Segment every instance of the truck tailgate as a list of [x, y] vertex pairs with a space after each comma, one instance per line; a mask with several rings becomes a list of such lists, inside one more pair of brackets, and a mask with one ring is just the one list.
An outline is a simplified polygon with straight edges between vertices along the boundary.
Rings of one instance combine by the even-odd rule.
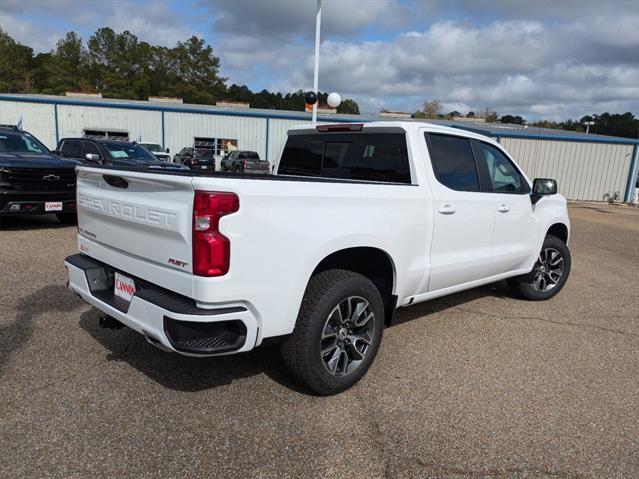
[[77, 185], [78, 228], [80, 235], [102, 246], [122, 252], [139, 259], [185, 272], [192, 272], [191, 258], [192, 254], [191, 244], [193, 191], [190, 176], [155, 174], [148, 171], [142, 172], [79, 167]]

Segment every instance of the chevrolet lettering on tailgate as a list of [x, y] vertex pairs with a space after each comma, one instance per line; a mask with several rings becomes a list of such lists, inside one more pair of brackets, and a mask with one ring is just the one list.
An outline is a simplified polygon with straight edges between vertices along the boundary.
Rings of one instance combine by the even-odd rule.
[[131, 204], [121, 201], [108, 199], [82, 193], [78, 193], [78, 206], [93, 210], [108, 216], [118, 217], [141, 223], [146, 223], [165, 228], [172, 229], [175, 225], [177, 216], [175, 212], [162, 210], [155, 208], [150, 208], [140, 205]]

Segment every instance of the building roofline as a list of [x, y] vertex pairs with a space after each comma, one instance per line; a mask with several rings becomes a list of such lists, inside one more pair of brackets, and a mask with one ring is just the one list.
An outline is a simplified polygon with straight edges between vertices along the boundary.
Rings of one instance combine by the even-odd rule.
[[[139, 100], [113, 99], [90, 99], [49, 95], [31, 94], [0, 94], [0, 101], [13, 101], [17, 102], [55, 105], [69, 105], [89, 107], [153, 111], [168, 113], [189, 113], [196, 114], [290, 120], [311, 120], [311, 114], [306, 112], [282, 111], [278, 110], [238, 109], [223, 108], [207, 105], [171, 104], [147, 102]], [[466, 130], [479, 134], [495, 138], [507, 138], [536, 139], [540, 140], [639, 145], [639, 139], [599, 135], [578, 134], [563, 130], [556, 130], [558, 134], [548, 134], [540, 131], [512, 130], [507, 131], [496, 128], [491, 128], [491, 123], [484, 123], [475, 125], [471, 123], [459, 124], [451, 124], [435, 120], [428, 123]], [[347, 122], [358, 123], [374, 121], [388, 121], [388, 118], [381, 118], [352, 115], [319, 115], [318, 120], [322, 122]], [[403, 119], [402, 121], [415, 121], [424, 122], [424, 119]]]
[[[50, 96], [46, 97], [8, 94], [0, 94], [0, 100], [53, 105], [69, 105], [102, 108], [107, 108], [137, 110], [153, 111], [169, 113], [188, 113], [209, 115], [232, 116], [294, 120], [311, 120], [311, 113], [299, 112], [276, 113], [277, 109], [272, 113], [266, 110], [245, 110], [221, 108], [206, 105], [201, 107], [166, 104], [160, 104], [133, 100], [103, 99], [96, 99], [90, 100], [79, 98]], [[328, 116], [320, 115], [318, 119], [322, 121], [351, 122], [357, 122], [370, 121], [366, 118], [353, 116]]]

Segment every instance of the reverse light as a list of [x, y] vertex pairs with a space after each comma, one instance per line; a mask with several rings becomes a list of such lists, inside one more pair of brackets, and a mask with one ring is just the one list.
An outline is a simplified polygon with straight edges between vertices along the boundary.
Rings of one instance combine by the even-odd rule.
[[228, 272], [230, 264], [230, 240], [219, 231], [219, 221], [221, 217], [239, 211], [239, 199], [236, 194], [227, 192], [196, 191], [194, 196], [193, 219], [193, 236], [192, 240], [193, 252], [193, 271], [194, 275], [211, 277], [224, 275]]

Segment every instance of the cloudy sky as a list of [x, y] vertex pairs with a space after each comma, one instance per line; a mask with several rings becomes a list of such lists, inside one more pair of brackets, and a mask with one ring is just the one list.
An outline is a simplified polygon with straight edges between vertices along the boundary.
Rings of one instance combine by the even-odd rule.
[[[364, 112], [373, 113], [383, 107], [403, 111], [416, 111], [425, 99], [442, 101], [445, 110], [482, 111], [488, 107], [502, 114], [524, 115], [528, 120], [577, 118], [589, 113], [630, 111], [639, 116], [639, 0], [457, 0], [324, 0], [319, 88], [355, 98]], [[194, 34], [206, 39], [222, 59], [222, 73], [233, 83], [246, 84], [254, 90], [265, 88], [284, 92], [312, 87], [312, 77], [315, 0], [103, 0], [98, 2], [71, 0], [0, 0], [0, 26], [16, 39], [41, 51], [48, 51], [65, 31], [76, 30], [86, 39], [100, 26], [109, 26], [117, 31], [129, 30], [150, 43], [171, 45]]]

